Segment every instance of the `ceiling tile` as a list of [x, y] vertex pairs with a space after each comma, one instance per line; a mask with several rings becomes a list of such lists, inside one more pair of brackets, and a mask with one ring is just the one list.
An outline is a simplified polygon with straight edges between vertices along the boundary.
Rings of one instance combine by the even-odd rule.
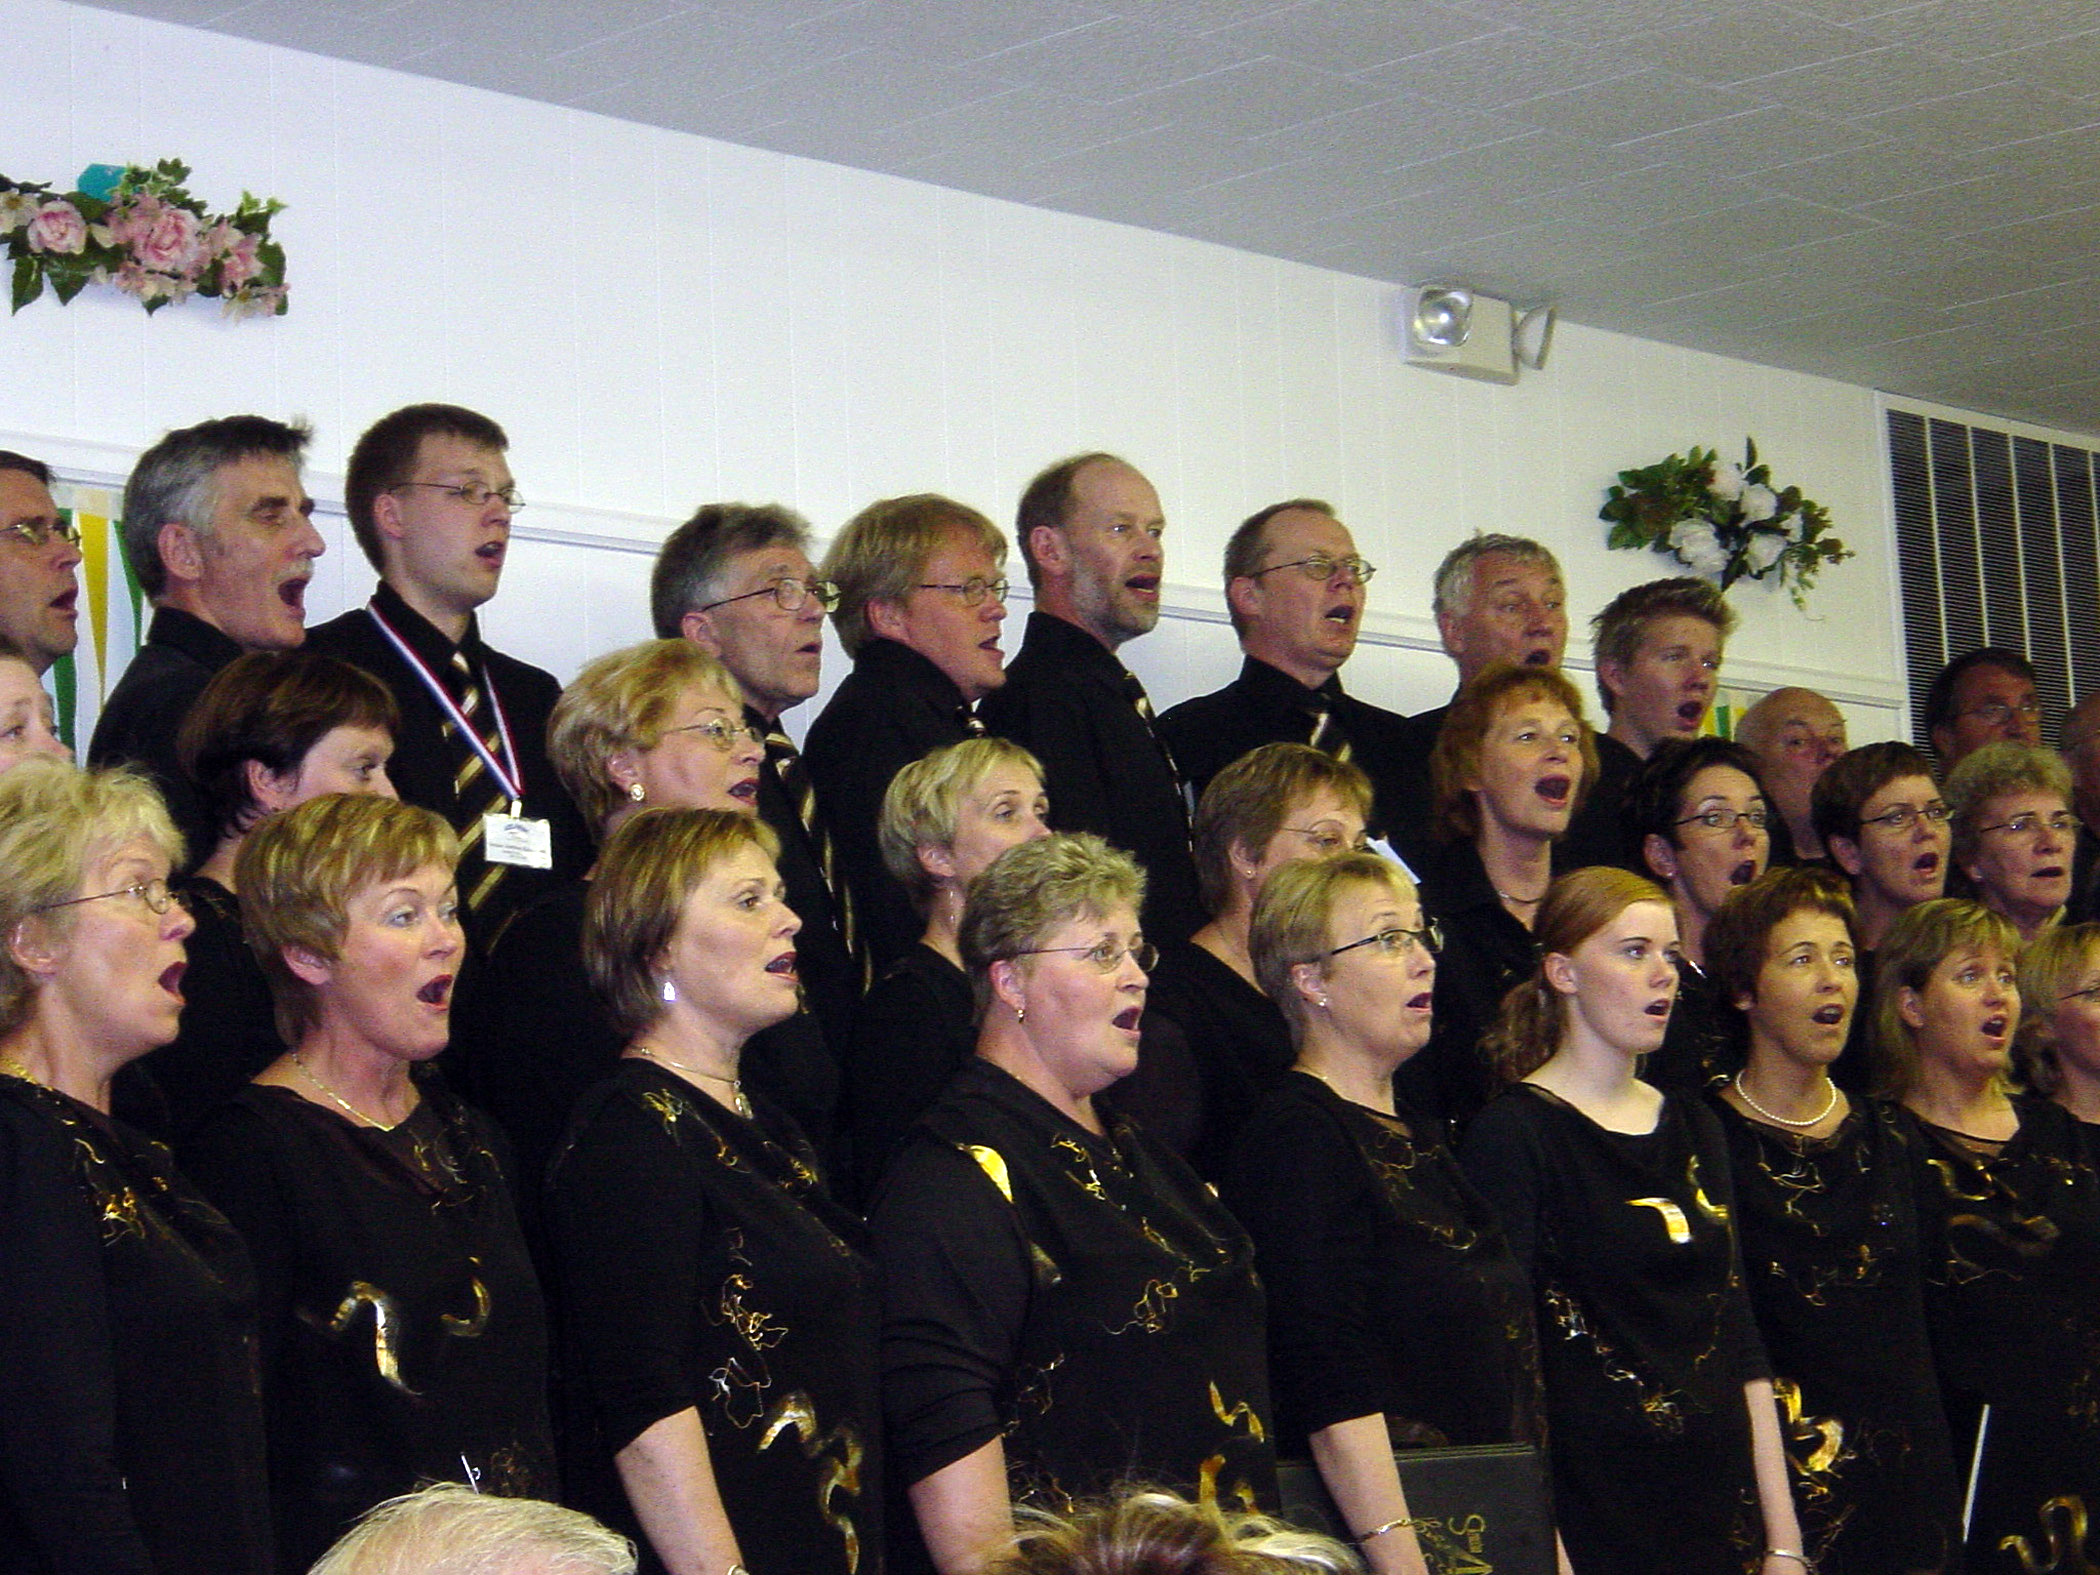
[[1493, 116], [1451, 110], [1417, 101], [1398, 97], [1315, 121], [1288, 126], [1250, 140], [1287, 157], [1318, 157], [1349, 166], [1385, 170], [1533, 134], [1530, 128]]
[[964, 7], [933, 0], [868, 0], [861, 4], [794, 23], [785, 30], [793, 48], [848, 48], [880, 47], [948, 63], [971, 63], [1025, 44], [1046, 42], [1111, 17], [1110, 9], [1078, 0], [1003, 0], [999, 6]]
[[1793, 65], [1833, 61], [1883, 47], [1883, 41], [1873, 35], [1782, 12], [1769, 5], [1739, 7], [1693, 24], [1643, 33], [1628, 40], [1628, 50], [1672, 71], [1713, 83], [1728, 84], [1764, 77]]
[[1573, 47], [1537, 33], [1511, 30], [1426, 51], [1360, 73], [1362, 79], [1375, 85], [1463, 108], [1492, 110], [1550, 92], [1580, 88], [1626, 75], [1637, 67], [1619, 51]]
[[1463, 8], [1484, 17], [1492, 17], [1567, 41], [1600, 47], [1615, 45], [1653, 31], [1707, 19], [1735, 8], [1725, 0], [1463, 0]]
[[1158, 116], [1159, 120], [1199, 127], [1236, 137], [1254, 138], [1280, 127], [1300, 126], [1345, 111], [1390, 103], [1391, 96], [1332, 73], [1268, 58], [1229, 68], [1207, 76], [1133, 96], [1128, 102]]
[[1990, 57], [1985, 63], [1991, 70], [2003, 72], [2005, 76], [2063, 95], [2085, 99], [2100, 98], [2100, 31], [2093, 31]]
[[1681, 175], [1710, 179], [1751, 175], [1837, 149], [1861, 147], [1878, 140], [1866, 132], [1790, 108], [1768, 104], [1753, 111], [1632, 141], [1624, 146], [1679, 170]]
[[1775, 168], [1763, 169], [1747, 179], [1756, 186], [1835, 206], [1855, 206], [1893, 195], [1927, 189], [1958, 181], [1974, 171], [1974, 166], [1959, 156], [1940, 149], [1922, 149], [1903, 142], [1880, 142]]
[[2012, 81], [2016, 74], [1993, 65], [1955, 64], [1907, 47], [1889, 46], [1873, 52], [1778, 72], [1744, 85], [1744, 90], [1832, 119], [1852, 119]]
[[1755, 109], [1758, 101], [1660, 70], [1642, 70], [1585, 88], [1555, 93], [1504, 107], [1511, 117], [1603, 144], [1624, 143]]
[[1199, 128], [1168, 125], [1030, 166], [1030, 173], [1044, 177], [1047, 191], [1059, 193], [1103, 182], [1120, 182], [1129, 187], [1165, 195], [1227, 179], [1246, 169], [1246, 153], [1240, 142]]
[[1052, 38], [1028, 43], [986, 58], [979, 65], [1014, 82], [1092, 102], [1110, 102], [1223, 70], [1256, 57], [1256, 51], [1212, 39], [1177, 34], [1124, 18], [1115, 18]]
[[1622, 149], [1600, 147], [1542, 131], [1425, 160], [1405, 168], [1410, 179], [1427, 179], [1462, 190], [1483, 190], [1516, 197], [1534, 195], [1582, 182], [1599, 180], [1649, 166], [1650, 162]]
[[2082, 263], [2100, 253], [2100, 206], [2089, 206], [2042, 218], [1995, 227], [1965, 238], [1988, 254], [2046, 267], [2066, 262]]
[[1880, 221], [1915, 230], [1961, 235], [2076, 210], [2100, 202], [2100, 171], [2072, 184], [2030, 178], [2021, 170], [1995, 172], [1932, 190], [1904, 195], [1862, 205], [1860, 211]]
[[1002, 171], [1027, 168], [1158, 127], [1159, 122], [1128, 101], [1108, 106], [1090, 105], [1016, 88], [1000, 95], [941, 110], [897, 129], [900, 135], [909, 133], [920, 145], [899, 150], [899, 170], [918, 179], [941, 181], [971, 189]]
[[1484, 37], [1499, 31], [1499, 25], [1430, 2], [1393, 5], [1387, 0], [1309, 0], [1223, 31], [1220, 38], [1273, 56], [1330, 71], [1356, 73], [1410, 56]]
[[2100, 123], [2100, 109], [2083, 102], [2031, 91], [2024, 85], [2011, 82], [1859, 118], [1855, 123], [1886, 135], [1926, 145], [1952, 146], [1973, 153]]
[[1950, 59], [1976, 60], [2087, 33], [2094, 28], [2094, 14], [2089, 0], [1930, 0], [1926, 3], [1858, 22], [1860, 28]]

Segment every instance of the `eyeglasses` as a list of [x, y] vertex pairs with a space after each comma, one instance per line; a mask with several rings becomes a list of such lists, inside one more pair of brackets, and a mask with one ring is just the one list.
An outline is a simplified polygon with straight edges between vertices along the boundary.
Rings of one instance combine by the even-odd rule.
[[1105, 975], [1117, 971], [1126, 955], [1134, 958], [1140, 970], [1149, 974], [1158, 964], [1158, 951], [1151, 943], [1140, 940], [1127, 946], [1105, 939], [1087, 947], [1035, 948], [1014, 953], [1015, 957], [1035, 955], [1066, 954], [1080, 956]]
[[1442, 950], [1444, 936], [1437, 919], [1427, 918], [1422, 929], [1390, 928], [1319, 954], [1326, 959], [1363, 947], [1376, 945], [1384, 955], [1395, 957], [1402, 955], [1410, 944], [1417, 944], [1432, 957]]
[[1302, 559], [1270, 566], [1250, 573], [1247, 577], [1257, 578], [1286, 569], [1298, 569], [1307, 579], [1325, 583], [1341, 573], [1352, 585], [1366, 585], [1376, 573], [1376, 567], [1360, 556], [1336, 558], [1321, 553]]
[[32, 549], [42, 549], [54, 535], [69, 545], [80, 546], [82, 533], [70, 514], [48, 519], [42, 518], [12, 521], [0, 527], [0, 535], [11, 536]]
[[720, 718], [670, 727], [662, 729], [663, 736], [685, 732], [696, 732], [702, 734], [719, 750], [729, 753], [741, 740], [762, 745], [765, 737], [759, 728], [745, 724], [736, 724]]
[[971, 607], [982, 605], [988, 599], [1004, 603], [1010, 587], [1007, 579], [987, 580], [981, 577], [973, 577], [962, 583], [921, 582], [915, 585], [915, 589], [933, 589], [947, 592], [958, 597], [964, 606]]
[[1278, 829], [1303, 837], [1323, 854], [1337, 853], [1346, 848], [1358, 852], [1366, 852], [1369, 848], [1369, 837], [1360, 833], [1353, 839], [1346, 837], [1337, 825], [1324, 824], [1310, 827], [1283, 826]]
[[2076, 820], [2067, 811], [2058, 811], [2045, 817], [2036, 811], [2020, 814], [2005, 822], [1977, 827], [1977, 834], [1992, 831], [2006, 831], [2018, 837], [2027, 837], [2036, 834], [2045, 824], [2049, 832], [2059, 836], [2070, 836], [2076, 828]]
[[1944, 802], [1935, 801], [1922, 806], [1901, 805], [1893, 807], [1877, 816], [1861, 818], [1861, 826], [1877, 825], [1894, 832], [1908, 831], [1921, 817], [1933, 825], [1943, 824], [1951, 817], [1951, 810]]
[[1740, 824], [1747, 823], [1754, 831], [1767, 829], [1770, 817], [1765, 809], [1734, 811], [1717, 808], [1677, 820], [1672, 826], [1680, 827], [1696, 823], [1715, 831], [1732, 831]]
[[396, 491], [403, 487], [422, 487], [441, 491], [475, 509], [485, 508], [491, 499], [499, 499], [509, 511], [514, 513], [524, 508], [526, 504], [516, 486], [491, 487], [478, 483], [447, 483], [411, 481], [398, 484]]
[[2074, 999], [2082, 999], [2090, 1003], [2100, 1002], [2100, 984], [2064, 993], [2057, 998], [2062, 1001], [2066, 1001]]
[[761, 596], [770, 595], [782, 611], [792, 613], [801, 610], [808, 600], [815, 599], [827, 614], [835, 608], [840, 598], [840, 590], [835, 583], [823, 580], [803, 580], [784, 577], [758, 589], [706, 604], [694, 610], [702, 612]]
[[1991, 726], [2004, 726], [2015, 713], [2026, 721], [2038, 721], [2042, 714], [2042, 703], [2036, 698], [2031, 697], [2016, 704], [1999, 701], [1990, 701], [1954, 714], [1958, 717], [1978, 717]]
[[173, 891], [165, 879], [157, 878], [112, 891], [39, 905], [30, 911], [43, 912], [110, 898], [131, 897], [140, 901], [155, 915], [165, 915], [174, 907], [188, 908], [188, 900], [183, 894]]

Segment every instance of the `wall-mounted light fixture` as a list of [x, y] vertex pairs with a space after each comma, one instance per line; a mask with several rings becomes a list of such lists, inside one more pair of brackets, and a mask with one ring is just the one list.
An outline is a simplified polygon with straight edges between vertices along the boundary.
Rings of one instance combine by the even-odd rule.
[[1396, 299], [1393, 321], [1399, 347], [1408, 364], [1479, 380], [1508, 384], [1516, 382], [1518, 364], [1541, 370], [1549, 351], [1555, 316], [1551, 306], [1541, 306], [1518, 314], [1509, 302], [1458, 285], [1428, 285], [1401, 289]]

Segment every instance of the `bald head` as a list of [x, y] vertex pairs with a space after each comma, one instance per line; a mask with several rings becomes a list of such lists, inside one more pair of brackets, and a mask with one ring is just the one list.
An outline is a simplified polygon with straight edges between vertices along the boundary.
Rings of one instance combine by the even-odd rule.
[[1735, 737], [1757, 758], [1762, 785], [1792, 832], [1797, 849], [1811, 856], [1822, 849], [1811, 824], [1810, 801], [1814, 784], [1831, 762], [1847, 751], [1845, 718], [1827, 698], [1808, 688], [1783, 687], [1768, 694], [1747, 710], [1736, 724]]

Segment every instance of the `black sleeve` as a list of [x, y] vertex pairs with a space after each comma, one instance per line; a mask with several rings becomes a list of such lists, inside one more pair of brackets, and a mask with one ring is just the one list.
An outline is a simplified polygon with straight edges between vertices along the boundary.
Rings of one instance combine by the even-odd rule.
[[1545, 1201], [1546, 1172], [1534, 1129], [1520, 1103], [1529, 1097], [1518, 1092], [1500, 1097], [1482, 1111], [1465, 1133], [1459, 1156], [1465, 1175], [1488, 1202], [1517, 1261], [1534, 1283], [1540, 1213]]
[[1764, 1347], [1743, 1275], [1739, 1219], [1727, 1138], [1718, 1118], [1698, 1099], [1683, 1100], [1691, 1124], [1694, 1146], [1699, 1158], [1699, 1181], [1705, 1195], [1727, 1217], [1731, 1264], [1730, 1281], [1722, 1314], [1720, 1339], [1743, 1383], [1773, 1377], [1773, 1368]]
[[1270, 1366], [1280, 1412], [1293, 1416], [1309, 1433], [1360, 1416], [1383, 1413], [1393, 1389], [1390, 1372], [1394, 1330], [1375, 1326], [1370, 1281], [1377, 1202], [1370, 1194], [1370, 1176], [1359, 1152], [1330, 1116], [1294, 1098], [1269, 1104], [1238, 1135], [1225, 1176], [1222, 1198], [1255, 1242], [1258, 1269], [1268, 1294]]
[[34, 1542], [33, 1566], [60, 1575], [150, 1575], [152, 1563], [132, 1517], [116, 1443], [116, 1398], [102, 1246], [93, 1210], [68, 1171], [62, 1138], [33, 1130], [20, 1120], [0, 1119], [0, 1349], [0, 1471], [4, 1471], [7, 1506], [0, 1510], [0, 1526], [16, 1518]]
[[549, 1180], [549, 1229], [557, 1267], [560, 1309], [585, 1389], [611, 1449], [623, 1448], [656, 1422], [696, 1405], [693, 1365], [702, 1255], [711, 1231], [721, 1229], [695, 1168], [659, 1116], [623, 1087], [585, 1116]]
[[882, 1345], [883, 1397], [892, 1468], [903, 1485], [917, 1483], [1001, 1435], [1001, 1397], [1010, 1390], [1029, 1301], [1029, 1252], [1014, 1211], [973, 1157], [930, 1138], [915, 1139], [893, 1166], [869, 1222], [886, 1284]]
[[997, 690], [988, 706], [988, 723], [997, 732], [1022, 744], [1042, 763], [1051, 825], [1061, 832], [1089, 831], [1114, 841], [1119, 838], [1119, 796], [1108, 776], [1099, 738], [1082, 692], [1070, 684], [1050, 685], [1031, 683], [1008, 702]]

